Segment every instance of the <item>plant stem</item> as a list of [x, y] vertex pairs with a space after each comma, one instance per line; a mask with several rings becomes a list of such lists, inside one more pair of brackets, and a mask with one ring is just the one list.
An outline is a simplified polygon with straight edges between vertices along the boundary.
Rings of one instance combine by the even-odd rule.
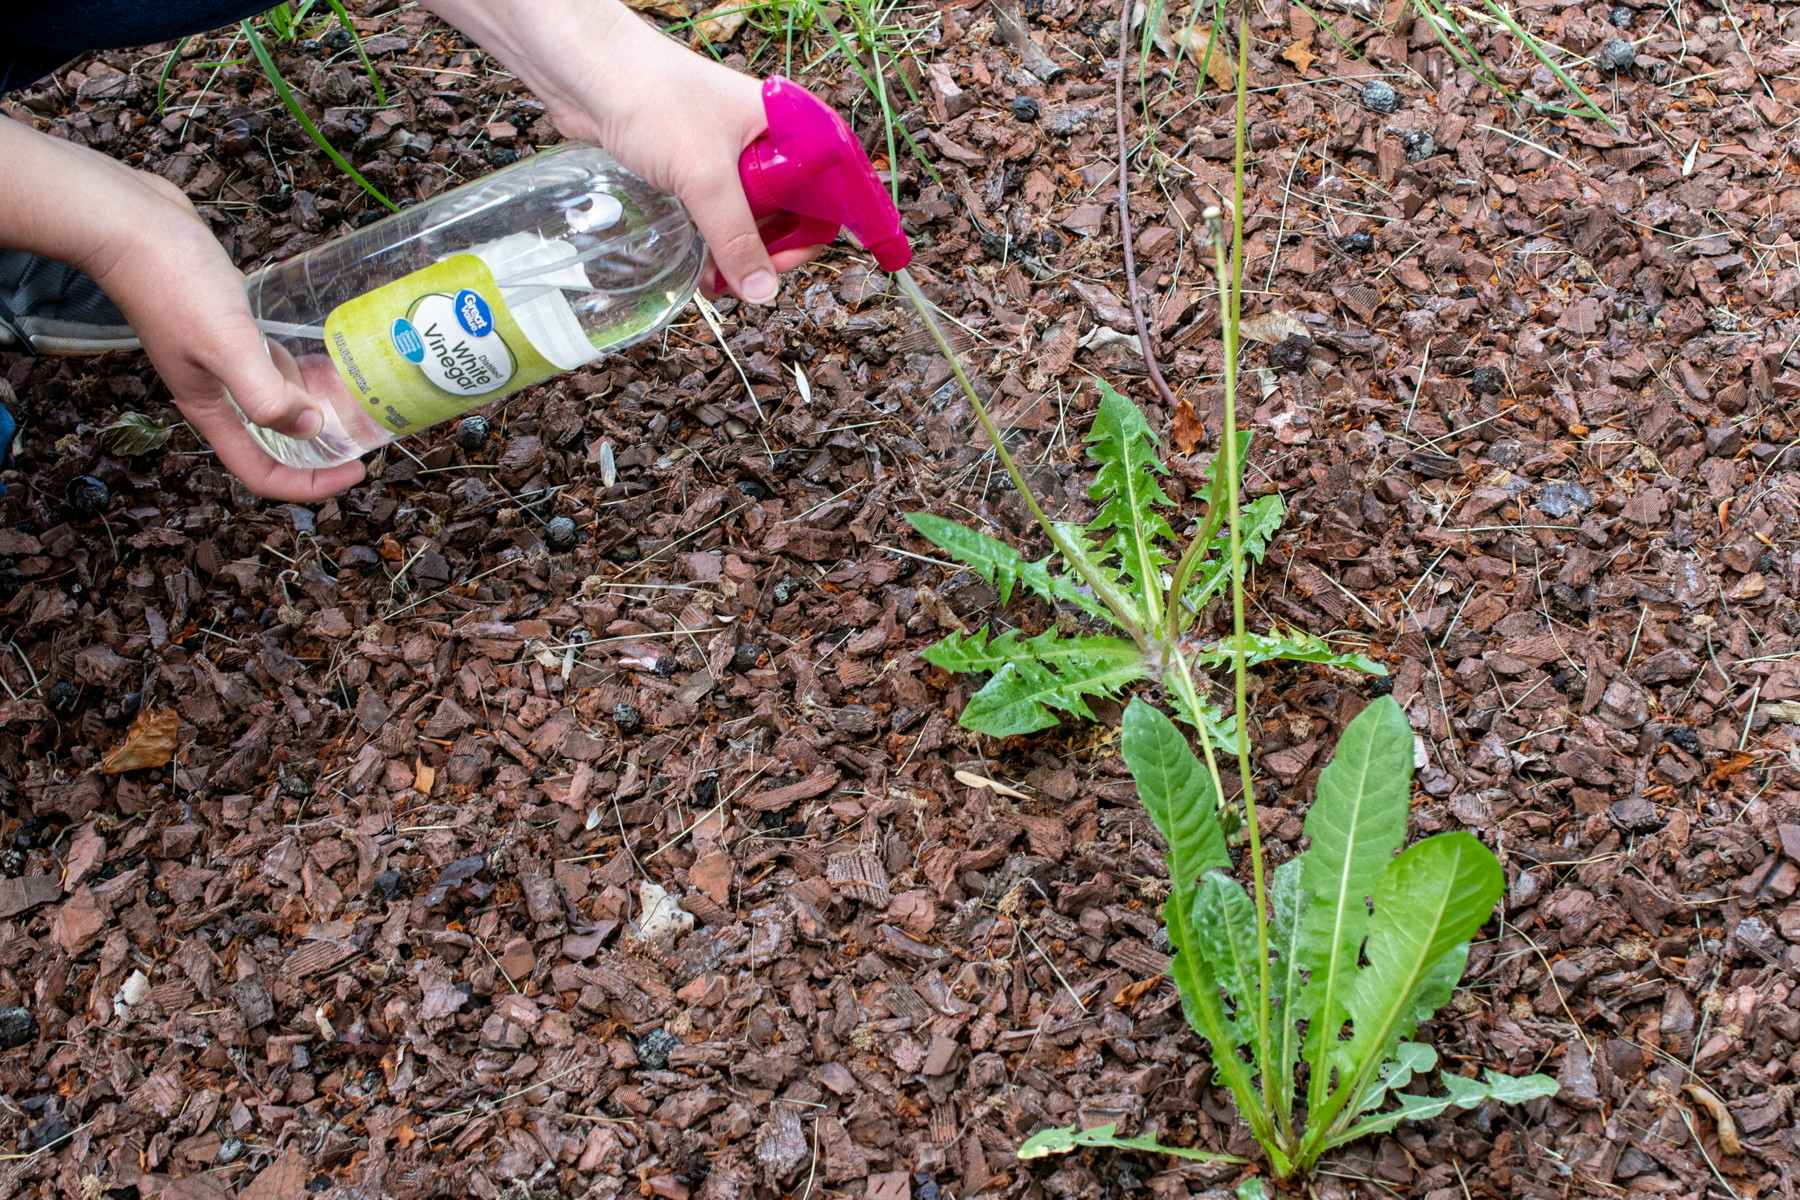
[[1265, 1102], [1273, 1109], [1275, 1091], [1269, 1041], [1271, 1022], [1271, 974], [1264, 864], [1248, 747], [1246, 637], [1239, 448], [1236, 407], [1243, 264], [1248, 49], [1249, 33], [1247, 14], [1239, 4], [1235, 113], [1234, 190], [1230, 270], [1228, 277], [1223, 244], [1215, 238], [1215, 265], [1219, 280], [1224, 348], [1223, 447], [1228, 505], [1229, 553], [1234, 639], [1233, 652], [1237, 754], [1242, 799], [1248, 830], [1258, 942], [1259, 992], [1258, 1028], [1265, 1067], [1261, 1078]]
[[907, 271], [903, 270], [894, 275], [901, 289], [920, 316], [940, 351], [944, 356], [996, 454], [1035, 520], [1071, 569], [1075, 571], [1105, 605], [1118, 624], [1147, 656], [1153, 649], [1150, 638], [1143, 628], [1131, 603], [1110, 581], [1084, 568], [1084, 556], [1045, 513], [1005, 445], [1003, 436], [968, 378], [959, 357], [951, 346], [931, 310], [931, 306]]
[[1115, 101], [1116, 112], [1118, 213], [1128, 298], [1142, 352], [1152, 384], [1172, 416], [1176, 405], [1176, 400], [1159, 367], [1141, 300], [1135, 265], [1129, 193], [1129, 173], [1130, 147], [1127, 137], [1125, 80], [1129, 58], [1130, 21], [1134, 6], [1133, 0], [1122, 0], [1119, 34], [1119, 56], [1116, 74]]

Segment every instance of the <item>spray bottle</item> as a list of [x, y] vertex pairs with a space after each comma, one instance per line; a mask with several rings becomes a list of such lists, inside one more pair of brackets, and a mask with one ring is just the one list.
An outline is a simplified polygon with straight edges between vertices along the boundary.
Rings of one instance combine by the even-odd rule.
[[[319, 402], [324, 428], [304, 442], [246, 423], [256, 441], [276, 460], [294, 467], [331, 467], [652, 337], [685, 307], [696, 291], [706, 248], [681, 201], [644, 183], [595, 146], [566, 145], [550, 149], [248, 277], [249, 302], [277, 367]], [[797, 84], [773, 77], [762, 88], [768, 129], [739, 159], [740, 180], [770, 252], [830, 243], [846, 228], [889, 272], [902, 269], [912, 256], [897, 213], [855, 136], [836, 113]]]

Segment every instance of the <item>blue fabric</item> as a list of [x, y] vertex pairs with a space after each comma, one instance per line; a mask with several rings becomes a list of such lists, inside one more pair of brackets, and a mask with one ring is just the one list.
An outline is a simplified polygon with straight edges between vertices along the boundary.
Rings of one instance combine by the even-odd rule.
[[[10, 466], [13, 449], [13, 444], [17, 431], [17, 422], [13, 414], [3, 401], [0, 401], [0, 470]], [[6, 488], [4, 482], [0, 482], [0, 496], [5, 496]]]
[[0, 93], [29, 86], [68, 62], [92, 50], [125, 48], [169, 41], [223, 27], [273, 7], [274, 0], [247, 3], [243, 0], [13, 0], [0, 6]]

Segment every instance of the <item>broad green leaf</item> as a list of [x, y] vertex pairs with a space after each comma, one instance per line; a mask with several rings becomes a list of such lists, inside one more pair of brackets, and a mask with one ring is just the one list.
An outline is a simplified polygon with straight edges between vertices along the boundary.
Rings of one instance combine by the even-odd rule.
[[1024, 658], [1005, 663], [965, 706], [959, 722], [966, 728], [992, 736], [1008, 736], [1036, 731], [1057, 724], [1059, 711], [1094, 721], [1094, 714], [1085, 701], [1089, 698], [1115, 696], [1124, 686], [1145, 676], [1148, 670], [1136, 645], [1119, 639], [1079, 638], [1083, 651], [1061, 660], [1051, 661]]
[[986, 534], [930, 513], [906, 513], [906, 520], [923, 536], [958, 562], [973, 569], [978, 576], [995, 588], [1002, 605], [1009, 603], [1017, 585], [1022, 583], [1035, 594], [1051, 603], [1066, 602], [1099, 619], [1112, 620], [1104, 606], [1080, 589], [1072, 579], [1049, 569], [1050, 557], [1037, 561], [1027, 560], [1011, 546]]
[[1272, 977], [1274, 1012], [1277, 1044], [1274, 1084], [1279, 1098], [1280, 1112], [1291, 1112], [1301, 1037], [1300, 1024], [1305, 1014], [1300, 1005], [1302, 985], [1297, 943], [1299, 934], [1300, 882], [1305, 853], [1286, 861], [1274, 871], [1270, 894], [1272, 914], [1271, 935], [1275, 956]]
[[1152, 626], [1160, 622], [1163, 567], [1170, 562], [1165, 547], [1175, 536], [1162, 509], [1172, 509], [1175, 503], [1162, 489], [1157, 476], [1168, 472], [1158, 459], [1156, 437], [1137, 406], [1104, 383], [1100, 383], [1101, 399], [1096, 417], [1086, 437], [1090, 457], [1099, 465], [1088, 493], [1102, 506], [1087, 528], [1110, 534], [1103, 543], [1103, 552], [1117, 556]]
[[1366, 962], [1350, 981], [1344, 999], [1353, 1032], [1339, 1059], [1346, 1081], [1332, 1097], [1330, 1108], [1334, 1112], [1363, 1091], [1402, 1034], [1417, 1026], [1422, 984], [1442, 977], [1444, 956], [1470, 939], [1489, 918], [1504, 889], [1504, 876], [1496, 857], [1472, 834], [1460, 831], [1435, 835], [1410, 847], [1387, 865], [1376, 886], [1374, 908], [1363, 953]]
[[1260, 981], [1258, 969], [1255, 908], [1243, 887], [1216, 869], [1204, 875], [1194, 897], [1191, 919], [1195, 935], [1194, 944], [1210, 966], [1216, 982], [1231, 1004], [1230, 1028], [1239, 1046], [1254, 1039], [1254, 1007]]
[[1390, 1131], [1404, 1121], [1415, 1121], [1433, 1118], [1453, 1107], [1468, 1109], [1489, 1101], [1512, 1104], [1555, 1095], [1559, 1089], [1554, 1078], [1540, 1073], [1517, 1078], [1491, 1070], [1485, 1071], [1483, 1080], [1471, 1079], [1446, 1072], [1439, 1077], [1449, 1093], [1440, 1097], [1428, 1097], [1410, 1094], [1397, 1094], [1398, 1108], [1366, 1117], [1327, 1139], [1326, 1148], [1342, 1145], [1366, 1136]]
[[[1245, 634], [1242, 644], [1247, 668], [1255, 668], [1276, 661], [1302, 662], [1354, 670], [1374, 675], [1386, 675], [1386, 670], [1382, 665], [1362, 654], [1337, 652], [1323, 639], [1297, 630], [1271, 634]], [[1235, 637], [1226, 637], [1194, 651], [1194, 661], [1204, 667], [1229, 666], [1240, 643]]]
[[1236, 1190], [1236, 1200], [1268, 1200], [1268, 1194], [1265, 1183], [1261, 1177], [1253, 1177], [1242, 1182]]
[[1415, 988], [1395, 1030], [1394, 1037], [1404, 1040], [1411, 1037], [1421, 1023], [1429, 1018], [1450, 1001], [1456, 986], [1466, 968], [1469, 948], [1466, 942], [1453, 947], [1428, 969], [1424, 977]]
[[1383, 697], [1365, 707], [1347, 726], [1329, 763], [1320, 776], [1315, 801], [1303, 825], [1311, 841], [1301, 874], [1301, 926], [1297, 942], [1299, 967], [1311, 974], [1302, 1004], [1309, 1023], [1305, 1053], [1313, 1066], [1308, 1105], [1316, 1111], [1331, 1086], [1329, 1065], [1345, 1015], [1345, 996], [1369, 922], [1368, 899], [1405, 838], [1413, 764], [1413, 734], [1405, 713], [1391, 697]]
[[141, 456], [162, 448], [167, 442], [175, 429], [174, 425], [164, 425], [147, 415], [133, 411], [126, 411], [116, 420], [99, 431], [97, 437], [101, 448], [108, 453], [125, 457]]
[[1076, 1148], [1090, 1147], [1135, 1150], [1166, 1154], [1197, 1162], [1239, 1164], [1246, 1162], [1243, 1158], [1228, 1154], [1162, 1144], [1149, 1135], [1126, 1138], [1115, 1136], [1116, 1122], [1084, 1129], [1075, 1126], [1055, 1127], [1039, 1131], [1022, 1143], [1016, 1153], [1020, 1160], [1031, 1160], [1073, 1152]]
[[1183, 901], [1183, 926], [1187, 919], [1186, 906], [1200, 877], [1208, 871], [1228, 871], [1232, 865], [1217, 816], [1218, 798], [1211, 779], [1178, 728], [1165, 714], [1139, 697], [1133, 697], [1122, 718], [1120, 752], [1137, 786], [1138, 796], [1167, 845], [1172, 898]]

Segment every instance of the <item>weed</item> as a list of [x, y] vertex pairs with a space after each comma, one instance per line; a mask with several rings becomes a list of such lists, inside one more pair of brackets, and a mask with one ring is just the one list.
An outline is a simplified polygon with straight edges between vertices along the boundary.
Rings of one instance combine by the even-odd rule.
[[[1163, 546], [1172, 539], [1151, 434], [1134, 407], [1108, 389], [1089, 439], [1101, 513], [1085, 527], [1051, 522], [1028, 487], [914, 284], [903, 272], [900, 285], [931, 328], [993, 447], [1057, 554], [1033, 563], [990, 538], [934, 518], [911, 518], [926, 536], [994, 582], [1004, 600], [1018, 584], [1112, 626], [1127, 637], [953, 635], [927, 653], [952, 662], [990, 664], [996, 676], [970, 703], [979, 724], [1041, 726], [1055, 719], [1053, 708], [1085, 715], [1087, 698], [1115, 693], [1156, 666], [1178, 711], [1198, 730], [1203, 762], [1172, 720], [1140, 694], [1125, 709], [1119, 744], [1142, 803], [1168, 846], [1169, 890], [1162, 915], [1173, 952], [1170, 968], [1188, 1023], [1206, 1040], [1212, 1062], [1278, 1179], [1310, 1170], [1324, 1152], [1364, 1136], [1487, 1101], [1520, 1102], [1556, 1092], [1550, 1077], [1440, 1073], [1442, 1095], [1406, 1090], [1439, 1064], [1435, 1049], [1413, 1038], [1419, 1026], [1450, 999], [1467, 963], [1469, 944], [1501, 898], [1505, 878], [1496, 857], [1469, 832], [1440, 833], [1404, 849], [1416, 742], [1407, 715], [1390, 695], [1372, 702], [1350, 722], [1320, 780], [1305, 826], [1309, 847], [1266, 878], [1248, 743], [1247, 671], [1268, 657], [1293, 657], [1294, 638], [1257, 639], [1245, 632], [1244, 570], [1271, 533], [1240, 500], [1246, 437], [1239, 433], [1236, 407], [1242, 300], [1248, 27], [1240, 9], [1237, 33], [1234, 188], [1229, 236], [1218, 209], [1206, 214], [1219, 290], [1224, 347], [1222, 444], [1210, 473], [1205, 517], [1171, 574]], [[1203, 1161], [1243, 1162], [1233, 1156], [1071, 1126], [1040, 1131], [1019, 1148], [1023, 1160], [1100, 1146], [1156, 1150]], [[1175, 637], [1195, 615], [1185, 598], [1203, 570], [1229, 592], [1233, 634], [1204, 648]], [[1221, 732], [1235, 757], [1251, 887], [1233, 880], [1224, 824], [1226, 789], [1213, 746]], [[1194, 667], [1230, 663], [1235, 705], [1228, 728], [1209, 716], [1194, 684]], [[1238, 1196], [1265, 1196], [1261, 1180], [1247, 1179]]]

